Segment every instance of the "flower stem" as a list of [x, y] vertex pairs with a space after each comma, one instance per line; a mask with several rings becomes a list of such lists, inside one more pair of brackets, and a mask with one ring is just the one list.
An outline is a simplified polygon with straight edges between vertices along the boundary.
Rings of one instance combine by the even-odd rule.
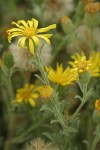
[[73, 119], [78, 115], [83, 106], [84, 106], [85, 102], [82, 101], [77, 109], [73, 115], [72, 118]]
[[8, 129], [7, 138], [5, 144], [4, 150], [11, 150], [11, 142], [13, 138], [14, 132], [14, 127], [15, 129], [14, 124], [14, 114], [11, 110], [11, 100], [13, 100], [15, 97], [12, 84], [11, 79], [10, 77], [4, 76], [3, 75], [4, 82], [6, 86], [10, 99], [10, 100], [7, 100], [6, 103], [7, 108], [8, 122], [8, 127], [7, 131]]
[[45, 83], [49, 85], [49, 80], [47, 79], [47, 75], [46, 71], [45, 71], [41, 61], [41, 59], [38, 52], [36, 52], [35, 55], [36, 60], [36, 64], [38, 68], [42, 75], [44, 82], [47, 82]]
[[99, 124], [97, 125], [96, 134], [92, 145], [91, 150], [96, 150], [96, 146], [98, 141], [99, 141], [100, 128], [100, 125]]

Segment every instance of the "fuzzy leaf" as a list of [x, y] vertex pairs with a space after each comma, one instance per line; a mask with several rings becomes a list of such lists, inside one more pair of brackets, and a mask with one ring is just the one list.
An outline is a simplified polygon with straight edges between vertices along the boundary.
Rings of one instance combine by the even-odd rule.
[[78, 95], [76, 95], [75, 98], [80, 99], [78, 100], [82, 101], [82, 97]]

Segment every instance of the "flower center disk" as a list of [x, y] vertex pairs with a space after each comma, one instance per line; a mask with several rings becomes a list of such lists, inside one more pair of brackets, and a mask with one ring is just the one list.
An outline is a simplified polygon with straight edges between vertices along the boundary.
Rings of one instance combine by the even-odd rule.
[[24, 36], [27, 36], [25, 37], [30, 38], [32, 36], [36, 35], [36, 29], [31, 27], [30, 28], [26, 28], [24, 32]]

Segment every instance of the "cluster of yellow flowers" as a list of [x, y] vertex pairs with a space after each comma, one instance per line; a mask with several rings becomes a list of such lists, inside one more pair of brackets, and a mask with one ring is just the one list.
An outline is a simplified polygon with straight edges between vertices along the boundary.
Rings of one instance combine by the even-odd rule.
[[[73, 61], [72, 61], [68, 63], [72, 66], [71, 67], [67, 67], [64, 71], [63, 65], [57, 63], [57, 69], [55, 70], [51, 67], [46, 67], [46, 71], [48, 74], [48, 79], [54, 83], [59, 85], [61, 86], [65, 86], [74, 83], [74, 81], [76, 81], [78, 77], [78, 74], [83, 73], [87, 71], [90, 72], [91, 77], [96, 77], [100, 76], [100, 52], [92, 52], [88, 59], [86, 57], [84, 53], [80, 54], [75, 54], [77, 55], [72, 56]], [[17, 27], [8, 30], [8, 41], [11, 42], [11, 39], [17, 36], [20, 37], [18, 41], [18, 44], [23, 48], [30, 51], [31, 55], [35, 53], [34, 45], [37, 46], [39, 45], [39, 38], [41, 38], [45, 40], [48, 44], [50, 44], [50, 40], [48, 39], [53, 35], [51, 34], [43, 34], [43, 33], [48, 31], [51, 29], [56, 28], [56, 24], [51, 25], [47, 27], [38, 29], [38, 22], [37, 20], [33, 18], [32, 20], [28, 20], [26, 23], [24, 20], [21, 20], [16, 23], [17, 22], [11, 22]], [[25, 103], [29, 103], [34, 107], [36, 104], [35, 99], [37, 99], [39, 95], [38, 94], [39, 91], [41, 97], [43, 98], [47, 98], [51, 97], [54, 91], [52, 87], [49, 85], [44, 85], [37, 88], [33, 85], [25, 84], [24, 88], [18, 89], [17, 91], [16, 98], [16, 102], [19, 103], [23, 102], [24, 101]], [[96, 101], [95, 107], [100, 109], [100, 102]], [[99, 102], [99, 106], [98, 104]]]

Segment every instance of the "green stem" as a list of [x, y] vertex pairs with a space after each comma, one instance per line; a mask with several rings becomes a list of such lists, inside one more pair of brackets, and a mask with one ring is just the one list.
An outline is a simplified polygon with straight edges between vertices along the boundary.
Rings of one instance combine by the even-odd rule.
[[7, 117], [8, 121], [8, 129], [7, 138], [5, 144], [4, 150], [11, 150], [11, 142], [13, 138], [14, 132], [14, 115], [12, 111], [11, 110], [11, 100], [14, 100], [15, 97], [13, 89], [12, 84], [10, 77], [8, 77], [4, 75], [3, 77], [4, 81], [5, 84], [10, 98], [11, 99], [6, 101], [7, 112], [8, 118]]
[[72, 118], [73, 119], [78, 115], [83, 106], [84, 106], [85, 102], [82, 101], [77, 109], [73, 115]]
[[35, 56], [36, 60], [36, 64], [38, 68], [42, 75], [44, 82], [47, 82], [45, 83], [49, 85], [50, 84], [48, 78], [47, 80], [47, 75], [46, 71], [45, 71], [41, 61], [41, 59], [37, 51], [35, 54], [36, 58]]
[[97, 125], [96, 134], [92, 145], [91, 150], [96, 150], [96, 146], [98, 141], [99, 141], [100, 128], [100, 125], [99, 124]]

